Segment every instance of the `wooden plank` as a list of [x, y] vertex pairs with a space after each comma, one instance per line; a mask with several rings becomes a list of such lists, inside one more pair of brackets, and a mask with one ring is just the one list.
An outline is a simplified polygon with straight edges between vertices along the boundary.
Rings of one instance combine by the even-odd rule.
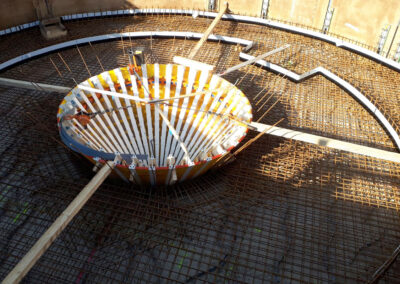
[[103, 95], [105, 95], [113, 97], [113, 96], [126, 99], [132, 100], [140, 102], [147, 102], [147, 100], [137, 97], [119, 93], [110, 91], [108, 91], [96, 88], [93, 88], [87, 85], [85, 85], [82, 83], [77, 86], [79, 89], [93, 93], [100, 93]]
[[188, 57], [189, 59], [193, 59], [206, 40], [207, 40], [209, 36], [224, 14], [227, 11], [228, 7], [228, 2], [225, 2], [218, 14], [206, 31], [203, 35], [199, 42], [196, 45], [191, 51]]
[[[162, 118], [169, 128], [174, 137], [178, 142], [183, 151], [187, 154], [188, 154], [188, 152], [185, 146], [171, 123], [166, 115], [165, 116], [156, 103], [154, 106], [156, 113], [158, 113]], [[148, 98], [149, 99], [153, 99], [148, 89], [147, 74], [146, 65], [142, 65], [143, 81], [136, 72], [135, 69], [133, 69], [139, 80], [141, 81], [145, 94], [145, 96], [147, 92]], [[182, 78], [179, 78], [179, 71], [181, 67], [183, 68], [183, 66], [179, 66], [178, 67], [178, 79], [177, 88], [179, 87], [179, 92], [176, 88], [176, 94], [180, 94], [180, 90], [183, 80], [183, 75], [185, 74], [182, 74]], [[146, 104], [146, 108], [150, 105]], [[152, 139], [148, 140], [152, 142]]]
[[266, 134], [268, 134], [296, 140], [309, 143], [332, 148], [353, 153], [367, 156], [381, 159], [394, 162], [400, 162], [400, 154], [398, 153], [382, 150], [375, 148], [365, 146], [320, 136], [310, 134], [298, 131], [287, 129], [282, 128], [254, 122], [250, 125], [256, 128], [258, 132], [263, 132], [267, 129]]
[[286, 45], [263, 54], [236, 65], [227, 69], [219, 74], [218, 75], [218, 76], [222, 76], [232, 72], [241, 68], [245, 66], [249, 65], [258, 61], [268, 56], [272, 55], [290, 47], [289, 43], [288, 45], [287, 43]]
[[[164, 120], [163, 120], [162, 124], [161, 145], [161, 160], [162, 158], [161, 166], [165, 166], [167, 164], [167, 160], [165, 151], [166, 145], [166, 139], [167, 126]], [[170, 89], [172, 73], [173, 66], [169, 63], [166, 68], [166, 83], [164, 89], [164, 99], [168, 99], [170, 96]], [[168, 117], [168, 106], [164, 105], [162, 105], [162, 110], [166, 117]]]
[[115, 165], [114, 161], [108, 161], [100, 170], [76, 197], [47, 230], [7, 276], [2, 283], [19, 283], [35, 264], [39, 259], [43, 255], [53, 242], [60, 234], [96, 191], [111, 172]]
[[173, 58], [173, 62], [184, 66], [198, 69], [204, 71], [212, 71], [214, 68], [214, 66], [201, 62], [190, 59], [184, 57], [178, 56], [174, 56]]
[[221, 89], [209, 90], [201, 91], [193, 93], [187, 95], [183, 95], [170, 98], [159, 99], [155, 99], [148, 102], [149, 103], [160, 103], [168, 101], [179, 100], [186, 98], [194, 97], [203, 95], [209, 92], [216, 92], [220, 90], [222, 90], [222, 87]]

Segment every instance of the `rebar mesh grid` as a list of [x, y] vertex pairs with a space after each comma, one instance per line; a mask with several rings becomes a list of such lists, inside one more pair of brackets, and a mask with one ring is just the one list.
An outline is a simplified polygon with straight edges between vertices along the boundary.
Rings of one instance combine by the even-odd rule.
[[[141, 190], [114, 180], [108, 180], [98, 191], [25, 278], [25, 283], [96, 282], [193, 282], [259, 283], [263, 282], [366, 282], [400, 242], [399, 215], [400, 198], [399, 187], [400, 165], [392, 163], [285, 139], [265, 135], [240, 154], [232, 163], [199, 179], [169, 188]], [[84, 159], [65, 148], [59, 140], [56, 125], [56, 112], [63, 95], [15, 88], [0, 88], [1, 151], [0, 192], [1, 251], [0, 278], [4, 277], [91, 178], [91, 166]], [[295, 83], [260, 68], [249, 66], [226, 77], [232, 82], [239, 80], [238, 86], [251, 100], [256, 120], [278, 100], [275, 106], [262, 122], [271, 124], [284, 117], [280, 126], [394, 151], [393, 143], [375, 119], [345, 92], [321, 76], [299, 83]], [[372, 61], [322, 42], [277, 30], [233, 22], [222, 22], [214, 32], [252, 40], [258, 42], [251, 54], [260, 54], [289, 42], [292, 48], [267, 59], [299, 74], [319, 66], [323, 66], [353, 84], [379, 104], [389, 118], [398, 124], [398, 87], [394, 84], [399, 74]], [[144, 47], [147, 63], [170, 63], [174, 55], [187, 56], [195, 42], [189, 39], [148, 39], [111, 41], [79, 47], [91, 74], [102, 72], [96, 54], [105, 70], [127, 65], [126, 47]], [[171, 15], [148, 16], [112, 18], [65, 23], [69, 29], [69, 39], [117, 31], [166, 30], [203, 31], [211, 20]], [[90, 76], [75, 47], [29, 61], [0, 74], [5, 77], [72, 87]], [[240, 46], [208, 42], [195, 59], [217, 66], [218, 72], [239, 62]], [[6, 47], [12, 42], [23, 43], [1, 55], [1, 60], [53, 43], [43, 41], [35, 29], [5, 37], [0, 44]], [[397, 260], [380, 281], [390, 283], [398, 280], [400, 268]], [[256, 135], [251, 132], [246, 140]]]

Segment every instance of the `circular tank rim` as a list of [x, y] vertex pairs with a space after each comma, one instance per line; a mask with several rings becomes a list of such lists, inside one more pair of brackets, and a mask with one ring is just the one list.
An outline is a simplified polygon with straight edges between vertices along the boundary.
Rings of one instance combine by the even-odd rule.
[[[128, 168], [133, 161], [134, 155], [130, 154], [114, 153], [98, 151], [74, 140], [66, 131], [62, 123], [62, 114], [63, 110], [61, 107], [66, 100], [67, 97], [72, 95], [77, 86], [75, 86], [61, 101], [57, 114], [57, 120], [61, 139], [63, 143], [73, 150], [92, 160], [101, 162], [112, 161], [119, 155], [125, 163], [119, 163], [115, 166], [122, 168]], [[196, 162], [192, 162], [182, 165], [174, 165], [174, 168], [188, 168], [209, 162], [217, 159], [227, 154], [241, 142], [248, 133], [248, 128], [247, 125], [243, 135], [237, 139], [233, 145], [226, 149], [223, 149], [223, 153], [218, 154]], [[155, 170], [164, 170], [169, 169], [169, 166], [154, 166]], [[100, 75], [105, 72], [109, 72], [115, 69], [110, 69], [86, 79], [84, 82]], [[244, 97], [248, 100], [244, 93], [239, 88], [235, 87], [242, 95]], [[143, 166], [137, 167], [135, 169], [147, 169], [150, 167]], [[225, 79], [218, 76], [221, 80], [233, 85], [232, 83]], [[124, 67], [117, 67], [117, 69], [121, 69], [126, 68], [128, 71], [130, 66]], [[252, 115], [249, 120], [250, 124], [252, 120]], [[145, 64], [148, 65], [154, 65], [155, 63], [151, 64]], [[171, 65], [180, 65], [175, 63]], [[168, 64], [159, 64], [163, 66]], [[125, 84], [128, 86], [133, 83], [129, 84]], [[251, 106], [250, 102], [248, 101], [249, 105]]]

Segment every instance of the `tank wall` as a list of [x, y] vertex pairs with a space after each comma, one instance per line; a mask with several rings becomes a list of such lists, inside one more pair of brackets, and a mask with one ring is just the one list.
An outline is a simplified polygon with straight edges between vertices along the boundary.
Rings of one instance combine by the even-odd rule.
[[[331, 7], [335, 8], [330, 29], [331, 32], [371, 46], [376, 48], [382, 30], [387, 24], [391, 26], [384, 50], [388, 50], [395, 33], [396, 27], [400, 19], [400, 5], [396, 5], [397, 0], [383, 0], [379, 1], [371, 0], [331, 0]], [[109, 0], [72, 0], [68, 1], [56, 0], [47, 0], [52, 3], [54, 15], [59, 16], [69, 14], [93, 11], [135, 8], [181, 8], [207, 10], [209, 1], [205, 0]], [[269, 0], [268, 18], [283, 20], [312, 27], [321, 30], [328, 5], [329, 0]], [[37, 20], [34, 4], [39, 0], [1, 0], [0, 5], [0, 30], [9, 27]], [[248, 1], [244, 0], [230, 0], [230, 10], [234, 13], [260, 17], [262, 8], [263, 0]], [[400, 32], [398, 32], [391, 49], [393, 53], [400, 41]], [[217, 7], [222, 5], [223, 1], [215, 0]]]

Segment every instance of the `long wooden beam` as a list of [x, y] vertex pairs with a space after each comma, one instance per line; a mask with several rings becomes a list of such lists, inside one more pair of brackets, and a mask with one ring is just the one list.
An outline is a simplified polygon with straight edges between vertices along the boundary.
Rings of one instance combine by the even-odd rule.
[[97, 88], [94, 88], [82, 85], [83, 84], [79, 84], [77, 87], [82, 90], [88, 91], [90, 92], [101, 93], [101, 94], [113, 97], [113, 96], [126, 99], [133, 100], [139, 102], [146, 102], [149, 100], [139, 98], [139, 97], [134, 96], [116, 92], [104, 90], [101, 90]]
[[290, 47], [290, 45], [289, 44], [285, 44], [284, 46], [278, 48], [271, 51], [265, 53], [256, 57], [249, 59], [248, 60], [244, 62], [231, 67], [224, 71], [219, 74], [218, 75], [218, 76], [222, 76], [232, 72], [250, 64], [254, 63], [268, 56], [272, 55]]
[[268, 134], [286, 138], [300, 141], [327, 147], [358, 154], [381, 159], [393, 162], [400, 162], [400, 154], [371, 147], [365, 146], [330, 138], [315, 135], [293, 130], [283, 128], [264, 124], [260, 123], [252, 122], [250, 126], [253, 126], [256, 131], [260, 132], [264, 132]]
[[148, 101], [148, 103], [152, 104], [153, 103], [159, 103], [167, 101], [178, 100], [180, 100], [188, 97], [199, 96], [203, 95], [209, 92], [217, 92], [223, 90], [223, 88], [218, 88], [213, 90], [198, 91], [200, 92], [191, 93], [188, 95], [184, 95], [172, 97], [164, 99], [156, 99]]
[[61, 233], [74, 217], [81, 209], [89, 199], [95, 192], [111, 172], [115, 165], [115, 161], [108, 161], [101, 169], [83, 189], [70, 204], [61, 214], [28, 252], [13, 269], [2, 282], [4, 284], [15, 283], [19, 283], [39, 259], [46, 251], [54, 241]]
[[203, 35], [199, 42], [196, 45], [191, 51], [188, 57], [189, 59], [193, 59], [197, 53], [204, 43], [208, 38], [211, 33], [220, 20], [227, 10], [228, 8], [228, 2], [225, 2], [218, 14], [206, 31]]
[[15, 87], [35, 90], [53, 92], [64, 93], [64, 94], [68, 93], [71, 89], [72, 88], [62, 86], [58, 86], [40, 83], [36, 83], [27, 81], [11, 79], [7, 78], [0, 78], [0, 85], [5, 86]]

